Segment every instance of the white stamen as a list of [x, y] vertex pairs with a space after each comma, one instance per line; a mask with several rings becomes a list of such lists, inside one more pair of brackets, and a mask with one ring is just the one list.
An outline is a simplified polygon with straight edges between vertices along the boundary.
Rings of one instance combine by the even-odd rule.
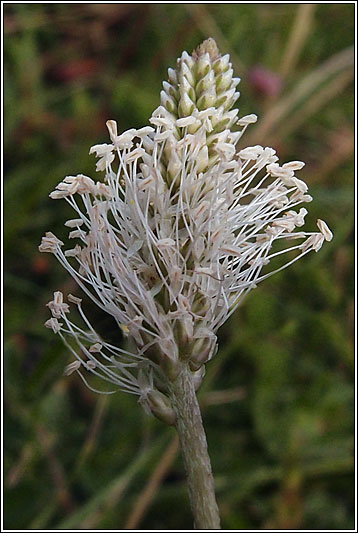
[[331, 241], [333, 237], [333, 234], [326, 223], [323, 220], [319, 219], [317, 221], [317, 225], [325, 240], [327, 241]]
[[63, 325], [62, 323], [58, 322], [57, 318], [52, 318], [48, 320], [47, 320], [44, 325], [48, 328], [53, 330], [54, 334], [58, 333]]
[[65, 376], [69, 376], [76, 371], [81, 367], [81, 362], [78, 360], [75, 361], [67, 365], [64, 370], [64, 374]]

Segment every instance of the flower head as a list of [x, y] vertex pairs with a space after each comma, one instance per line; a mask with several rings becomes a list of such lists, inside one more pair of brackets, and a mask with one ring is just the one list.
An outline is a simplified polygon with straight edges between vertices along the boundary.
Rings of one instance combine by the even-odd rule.
[[[66, 177], [49, 196], [54, 199], [64, 198], [76, 212], [75, 218], [65, 223], [70, 229], [69, 238], [76, 241], [75, 246], [63, 252], [62, 242], [49, 232], [43, 239], [39, 251], [52, 252], [73, 277], [84, 292], [104, 311], [113, 316], [124, 335], [134, 339], [135, 349], [130, 352], [113, 346], [99, 337], [85, 315], [79, 298], [70, 295], [67, 300], [76, 306], [85, 326], [82, 330], [69, 319], [69, 306], [58, 291], [48, 305], [53, 315], [45, 324], [61, 336], [75, 357], [75, 362], [66, 368], [66, 374], [77, 371], [87, 384], [83, 371], [92, 373], [115, 385], [114, 390], [120, 389], [139, 395], [140, 401], [157, 415], [162, 405], [163, 419], [170, 419], [165, 393], [169, 382], [176, 377], [181, 359], [187, 360], [199, 386], [205, 365], [217, 352], [217, 331], [248, 293], [267, 277], [291, 264], [312, 250], [318, 251], [324, 241], [333, 237], [324, 221], [318, 221], [318, 233], [308, 233], [301, 230], [307, 210], [299, 205], [312, 200], [306, 183], [295, 175], [305, 164], [297, 160], [280, 165], [274, 149], [260, 146], [236, 147], [243, 133], [258, 118], [252, 114], [240, 118], [233, 106], [239, 95], [236, 89], [240, 80], [234, 77], [229, 55], [221, 56], [213, 39], [208, 39], [190, 55], [184, 51], [175, 69], [170, 69], [160, 97], [161, 102], [149, 121], [151, 126], [118, 134], [116, 121], [107, 121], [111, 144], [94, 145], [89, 152], [98, 156], [97, 171], [105, 171], [104, 184], [83, 175]], [[275, 258], [287, 254], [287, 263], [274, 266]]]

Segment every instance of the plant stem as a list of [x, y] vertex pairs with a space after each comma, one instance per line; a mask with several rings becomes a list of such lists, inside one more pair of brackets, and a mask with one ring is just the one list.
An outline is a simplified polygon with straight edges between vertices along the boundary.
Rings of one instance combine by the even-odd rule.
[[171, 395], [172, 405], [176, 415], [176, 427], [178, 432], [187, 478], [190, 500], [196, 529], [220, 529], [220, 518], [215, 496], [214, 483], [208, 451], [206, 437], [202, 422], [201, 414], [195, 391], [192, 375], [187, 364], [183, 364], [181, 371], [171, 387]]

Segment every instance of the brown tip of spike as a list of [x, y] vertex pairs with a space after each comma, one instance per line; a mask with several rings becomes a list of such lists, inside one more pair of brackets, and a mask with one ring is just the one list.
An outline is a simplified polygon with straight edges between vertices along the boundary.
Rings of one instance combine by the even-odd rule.
[[220, 53], [217, 45], [214, 39], [210, 37], [204, 41], [193, 51], [192, 56], [196, 59], [205, 54], [208, 53], [212, 61], [214, 61], [219, 58], [221, 54]]

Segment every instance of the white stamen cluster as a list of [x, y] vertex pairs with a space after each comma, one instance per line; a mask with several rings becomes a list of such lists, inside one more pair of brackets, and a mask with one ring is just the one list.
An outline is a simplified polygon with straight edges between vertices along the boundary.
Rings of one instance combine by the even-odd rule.
[[[58, 291], [48, 305], [53, 315], [45, 324], [61, 336], [76, 358], [65, 370], [66, 375], [76, 371], [87, 381], [80, 370], [86, 370], [116, 385], [116, 389], [138, 394], [142, 403], [158, 416], [171, 420], [166, 392], [169, 382], [176, 377], [181, 359], [187, 361], [199, 386], [204, 372], [204, 365], [215, 354], [217, 347], [216, 332], [235, 310], [246, 294], [264, 279], [291, 264], [312, 250], [318, 251], [324, 240], [331, 240], [332, 234], [324, 222], [317, 221], [319, 232], [310, 233], [295, 230], [303, 226], [307, 209], [293, 210], [301, 203], [311, 201], [306, 183], [294, 175], [305, 163], [295, 161], [279, 165], [275, 149], [253, 146], [238, 150], [235, 146], [248, 125], [256, 121], [255, 115], [238, 118], [238, 109], [231, 110], [239, 94], [235, 91], [239, 80], [234, 78], [228, 55], [221, 57], [214, 42], [209, 38], [191, 55], [183, 53], [175, 70], [169, 68], [169, 81], [164, 83], [160, 104], [150, 119], [151, 126], [118, 134], [116, 121], [107, 121], [111, 144], [94, 145], [89, 152], [98, 156], [97, 171], [105, 171], [105, 184], [82, 175], [66, 177], [49, 196], [54, 199], [64, 198], [76, 212], [77, 217], [64, 223], [70, 229], [69, 238], [77, 241], [74, 247], [62, 252], [63, 243], [50, 232], [43, 238], [40, 251], [53, 253], [87, 295], [104, 311], [112, 315], [124, 334], [132, 337], [137, 348], [130, 353], [101, 340], [83, 313], [80, 299], [69, 295], [68, 301], [76, 305], [85, 325], [83, 330], [68, 319], [69, 308]], [[261, 271], [277, 257], [288, 253], [287, 263]], [[300, 243], [283, 247], [282, 242], [298, 239]], [[77, 348], [67, 341], [74, 338]]]

